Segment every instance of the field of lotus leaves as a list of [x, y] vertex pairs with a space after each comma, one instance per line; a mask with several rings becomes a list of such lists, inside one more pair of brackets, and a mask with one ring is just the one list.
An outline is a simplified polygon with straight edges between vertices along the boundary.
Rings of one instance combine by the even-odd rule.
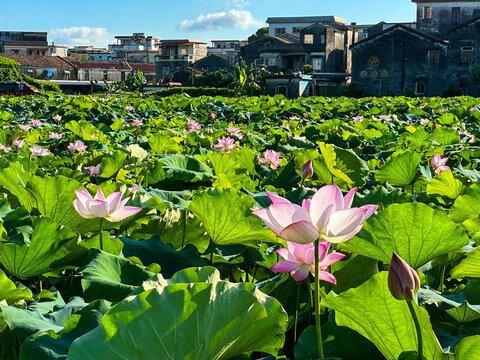
[[51, 95], [44, 97], [0, 97], [0, 360], [187, 359], [252, 359], [457, 360], [480, 359], [480, 186], [480, 100], [472, 98], [313, 98], [290, 100], [280, 97], [198, 97], [98, 96], [86, 97]]

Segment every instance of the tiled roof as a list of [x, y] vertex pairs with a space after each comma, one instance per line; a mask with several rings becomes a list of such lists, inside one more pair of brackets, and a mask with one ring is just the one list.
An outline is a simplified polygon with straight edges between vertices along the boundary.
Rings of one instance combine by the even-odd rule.
[[342, 18], [335, 16], [301, 16], [299, 17], [271, 17], [267, 18], [266, 22], [270, 24], [275, 23], [305, 23], [326, 22], [337, 22], [345, 24], [346, 20]]
[[19, 63], [24, 67], [50, 68], [59, 68], [70, 69], [74, 67], [60, 57], [54, 56], [28, 55], [12, 54], [8, 54], [0, 53], [0, 56], [13, 60]]
[[126, 70], [130, 70], [130, 69], [125, 63], [121, 62], [117, 62], [95, 61], [82, 61], [72, 60], [68, 59], [68, 61], [75, 65], [77, 68], [82, 69], [107, 69]]
[[144, 73], [154, 73], [156, 72], [156, 68], [155, 64], [137, 63], [130, 63], [132, 62], [128, 63], [132, 69], [132, 71], [136, 72], [139, 70], [143, 72]]

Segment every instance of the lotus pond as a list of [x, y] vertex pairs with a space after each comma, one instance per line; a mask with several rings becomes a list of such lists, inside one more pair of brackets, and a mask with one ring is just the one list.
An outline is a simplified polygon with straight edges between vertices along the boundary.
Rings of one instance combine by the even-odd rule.
[[0, 360], [160, 359], [331, 359], [378, 360], [416, 359], [453, 360], [480, 359], [480, 169], [480, 100], [472, 98], [314, 98], [291, 100], [280, 97], [190, 97], [102, 96], [85, 97], [52, 95], [46, 97], [0, 98]]

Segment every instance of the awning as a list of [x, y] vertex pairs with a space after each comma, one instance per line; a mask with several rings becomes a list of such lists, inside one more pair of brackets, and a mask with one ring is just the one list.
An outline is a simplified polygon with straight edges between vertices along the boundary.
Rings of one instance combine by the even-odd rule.
[[52, 69], [46, 69], [47, 75], [48, 78], [52, 78], [54, 77], [54, 73]]

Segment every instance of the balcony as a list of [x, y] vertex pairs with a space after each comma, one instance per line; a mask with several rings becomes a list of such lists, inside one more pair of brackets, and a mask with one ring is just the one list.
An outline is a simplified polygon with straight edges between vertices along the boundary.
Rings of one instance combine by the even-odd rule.
[[2, 42], [4, 46], [16, 46], [35, 47], [44, 47], [48, 48], [48, 42], [46, 41], [18, 41], [6, 40]]

